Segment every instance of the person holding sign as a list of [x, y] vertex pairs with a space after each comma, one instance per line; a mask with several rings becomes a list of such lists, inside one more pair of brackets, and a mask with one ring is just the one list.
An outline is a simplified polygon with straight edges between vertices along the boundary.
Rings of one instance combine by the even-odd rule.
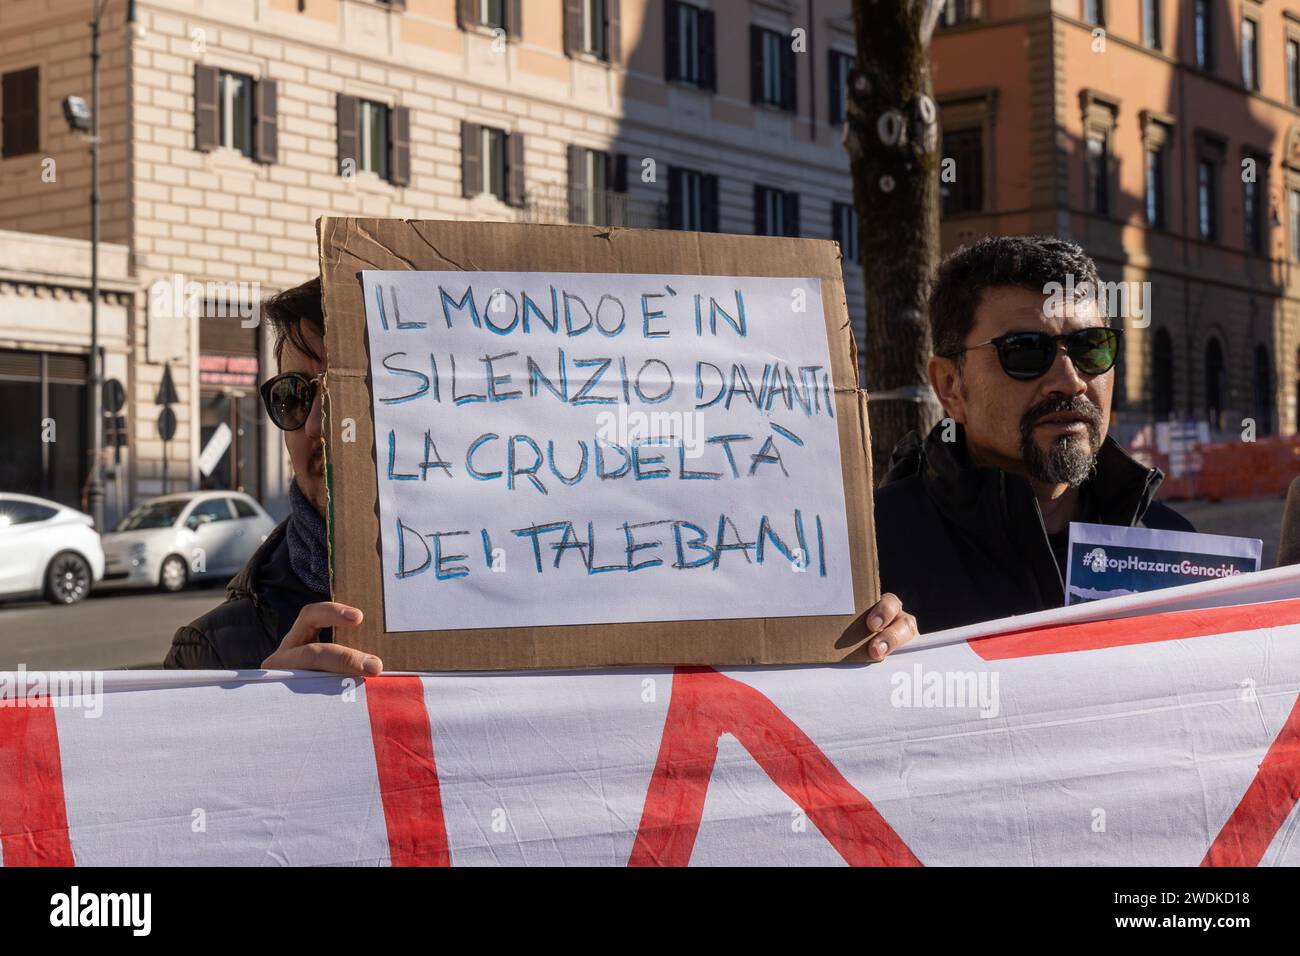
[[1079, 246], [1055, 237], [987, 237], [948, 256], [938, 272], [929, 303], [934, 352], [928, 364], [929, 379], [947, 415], [923, 441], [915, 431], [900, 442], [874, 502], [882, 588], [899, 595], [925, 633], [1063, 605], [1065, 560], [1071, 521], [1190, 532], [1192, 525], [1170, 508], [1151, 499], [1164, 475], [1131, 459], [1107, 433], [1122, 329], [1109, 326], [1096, 265]]
[[[359, 676], [377, 676], [384, 666], [378, 657], [332, 641], [338, 630], [356, 627], [363, 619], [363, 610], [330, 600], [329, 557], [325, 519], [327, 503], [319, 382], [325, 370], [324, 328], [321, 283], [317, 278], [268, 300], [262, 307], [273, 328], [279, 373], [261, 387], [268, 416], [282, 430], [296, 476], [290, 490], [292, 515], [275, 530], [228, 587], [227, 601], [177, 632], [164, 666], [169, 668], [212, 669], [312, 669]], [[885, 594], [865, 615], [870, 660], [880, 660], [916, 635], [916, 622], [893, 594]]]

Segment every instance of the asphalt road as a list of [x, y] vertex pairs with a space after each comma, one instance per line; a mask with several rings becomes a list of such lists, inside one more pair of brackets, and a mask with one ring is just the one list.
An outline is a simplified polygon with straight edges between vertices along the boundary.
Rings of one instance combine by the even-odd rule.
[[20, 664], [31, 670], [77, 669], [93, 670], [160, 666], [176, 629], [218, 604], [224, 597], [224, 581], [197, 586], [177, 594], [142, 591], [101, 592], [73, 606], [58, 606], [36, 601], [0, 604], [0, 670], [15, 670]]

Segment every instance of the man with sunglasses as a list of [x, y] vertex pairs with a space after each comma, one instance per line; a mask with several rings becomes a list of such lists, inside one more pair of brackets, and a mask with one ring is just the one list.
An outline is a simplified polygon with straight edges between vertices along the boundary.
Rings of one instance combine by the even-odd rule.
[[[319, 278], [281, 293], [263, 304], [263, 313], [272, 326], [280, 373], [262, 385], [261, 394], [269, 419], [282, 430], [295, 475], [290, 491], [291, 513], [228, 585], [226, 602], [176, 632], [164, 667], [192, 669], [312, 669], [361, 676], [376, 676], [383, 668], [379, 658], [333, 642], [336, 629], [354, 627], [362, 621], [362, 610], [330, 601], [323, 435], [321, 428], [320, 378], [325, 371], [323, 305]], [[916, 622], [893, 594], [886, 594], [865, 614], [869, 658], [879, 661], [917, 634]]]
[[1132, 460], [1107, 433], [1122, 330], [1109, 322], [1095, 264], [1078, 245], [1048, 236], [987, 237], [948, 256], [938, 271], [929, 304], [934, 353], [928, 364], [929, 380], [947, 415], [924, 440], [915, 432], [899, 443], [875, 500], [876, 527], [882, 588], [898, 595], [924, 633], [1063, 605], [1069, 523], [1074, 521], [1192, 531], [1191, 525], [1169, 507], [1152, 500], [1163, 473]]

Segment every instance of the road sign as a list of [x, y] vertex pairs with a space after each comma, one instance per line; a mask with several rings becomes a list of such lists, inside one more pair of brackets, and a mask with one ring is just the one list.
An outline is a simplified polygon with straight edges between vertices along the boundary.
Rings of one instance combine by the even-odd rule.
[[171, 441], [175, 435], [176, 427], [176, 418], [174, 413], [170, 407], [164, 407], [160, 413], [158, 419], [158, 428], [161, 439], [165, 442]]
[[125, 403], [125, 391], [121, 382], [113, 377], [103, 382], [103, 406], [106, 413], [115, 415], [121, 411]]
[[170, 370], [170, 365], [164, 367], [164, 374], [155, 401], [156, 405], [164, 406], [168, 406], [179, 401]]

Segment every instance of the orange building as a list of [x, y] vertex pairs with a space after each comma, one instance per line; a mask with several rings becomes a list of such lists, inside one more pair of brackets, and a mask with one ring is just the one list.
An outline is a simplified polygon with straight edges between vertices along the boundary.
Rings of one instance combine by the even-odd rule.
[[1096, 258], [1104, 280], [1128, 296], [1120, 305], [1127, 345], [1117, 384], [1120, 438], [1146, 423], [1173, 417], [1206, 420], [1223, 435], [1241, 433], [1251, 419], [1258, 434], [1296, 432], [1300, 352], [1300, 3], [1295, 0], [950, 0], [933, 43], [934, 82], [944, 128], [943, 241], [945, 251], [984, 233], [1051, 232], [1078, 241]]

